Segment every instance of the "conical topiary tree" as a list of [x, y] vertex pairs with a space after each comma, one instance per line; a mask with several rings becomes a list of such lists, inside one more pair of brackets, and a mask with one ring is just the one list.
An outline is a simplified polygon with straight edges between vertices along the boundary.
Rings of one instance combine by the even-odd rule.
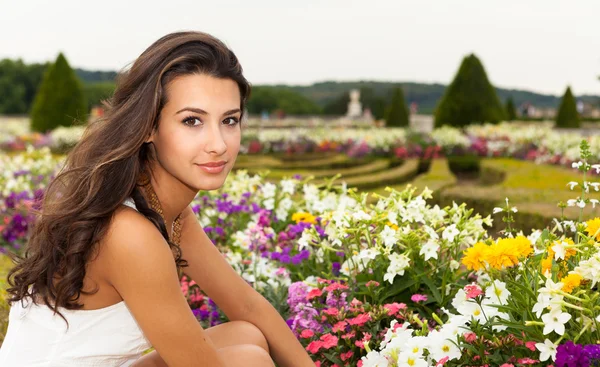
[[571, 90], [570, 87], [567, 87], [556, 116], [556, 126], [564, 128], [576, 128], [580, 127], [580, 120], [579, 115], [577, 111], [576, 102]]
[[512, 97], [509, 97], [506, 102], [505, 106], [505, 110], [506, 118], [509, 121], [513, 121], [517, 119], [516, 111], [514, 103]]
[[479, 59], [473, 54], [464, 58], [456, 75], [452, 83], [447, 87], [443, 96], [436, 109], [435, 116], [435, 126], [449, 125], [459, 127], [467, 125], [473, 122], [497, 122], [503, 120], [505, 116], [504, 110], [493, 86], [490, 84], [483, 66]]
[[87, 105], [82, 86], [76, 75], [69, 65], [64, 55], [61, 52], [54, 63], [48, 67], [34, 99], [30, 115], [31, 119], [31, 126], [32, 130], [40, 132], [46, 132], [60, 126], [70, 126], [77, 123], [86, 121], [87, 113]]
[[401, 88], [397, 86], [394, 90], [392, 99], [391, 104], [386, 114], [386, 127], [409, 127], [409, 113], [405, 102], [403, 93]]

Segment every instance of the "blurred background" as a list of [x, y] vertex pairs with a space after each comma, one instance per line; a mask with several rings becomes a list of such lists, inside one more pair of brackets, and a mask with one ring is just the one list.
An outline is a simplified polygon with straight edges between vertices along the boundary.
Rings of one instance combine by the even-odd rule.
[[596, 135], [600, 128], [600, 42], [597, 15], [600, 11], [599, 1], [435, 1], [306, 1], [296, 4], [278, 1], [179, 1], [161, 2], [108, 0], [100, 4], [63, 0], [54, 2], [36, 1], [6, 3], [0, 15], [0, 138], [0, 148], [8, 157], [47, 147], [55, 158], [63, 156], [78, 140], [87, 122], [103, 116], [102, 102], [114, 92], [116, 75], [126, 70], [146, 47], [167, 33], [182, 30], [203, 30], [223, 40], [237, 55], [254, 90], [247, 106], [248, 117], [241, 155], [235, 168], [263, 174], [268, 180], [313, 176], [320, 183], [337, 174], [352, 187], [383, 193], [386, 186], [401, 187], [410, 184], [435, 189], [434, 200], [442, 204], [465, 199], [480, 212], [485, 212], [509, 195], [530, 215], [528, 224], [539, 226], [551, 216], [563, 212], [555, 201], [570, 198], [563, 181], [579, 174], [570, 167], [578, 159], [580, 138], [587, 138], [597, 159], [600, 145]]

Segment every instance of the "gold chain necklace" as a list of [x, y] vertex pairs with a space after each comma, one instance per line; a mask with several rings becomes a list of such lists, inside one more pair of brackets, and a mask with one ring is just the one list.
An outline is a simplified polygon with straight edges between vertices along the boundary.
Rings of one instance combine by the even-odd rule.
[[[162, 217], [163, 221], [166, 226], [166, 221], [164, 217], [163, 210], [159, 200], [149, 180], [143, 186], [146, 192], [150, 198], [150, 202], [151, 208], [155, 211]], [[172, 225], [172, 238], [171, 240], [174, 244], [179, 245], [181, 236], [181, 213], [175, 219]]]

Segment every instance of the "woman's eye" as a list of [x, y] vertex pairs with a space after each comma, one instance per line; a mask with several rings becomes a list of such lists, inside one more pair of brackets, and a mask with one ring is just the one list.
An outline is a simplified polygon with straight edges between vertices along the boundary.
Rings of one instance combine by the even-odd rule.
[[[200, 124], [202, 122], [196, 117], [189, 117], [185, 119], [184, 118], [183, 123], [186, 125], [191, 127], [192, 126], [196, 126]], [[195, 121], [198, 121], [198, 124], [195, 123]]]
[[230, 117], [225, 120], [226, 121], [231, 121], [226, 125], [232, 126], [237, 125], [235, 124], [239, 123], [239, 119], [238, 119], [234, 117]]

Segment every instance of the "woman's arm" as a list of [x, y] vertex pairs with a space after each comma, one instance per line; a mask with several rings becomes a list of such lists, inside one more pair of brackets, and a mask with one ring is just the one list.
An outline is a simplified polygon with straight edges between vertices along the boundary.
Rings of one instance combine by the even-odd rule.
[[188, 262], [189, 266], [185, 268], [185, 273], [193, 279], [199, 286], [218, 306], [230, 320], [242, 320], [252, 323], [262, 331], [269, 345], [272, 357], [279, 367], [313, 367], [314, 363], [290, 329], [285, 321], [268, 301], [251, 287], [229, 264], [207, 236], [190, 207], [187, 207], [182, 214], [182, 229], [180, 246], [182, 251], [182, 257]]

